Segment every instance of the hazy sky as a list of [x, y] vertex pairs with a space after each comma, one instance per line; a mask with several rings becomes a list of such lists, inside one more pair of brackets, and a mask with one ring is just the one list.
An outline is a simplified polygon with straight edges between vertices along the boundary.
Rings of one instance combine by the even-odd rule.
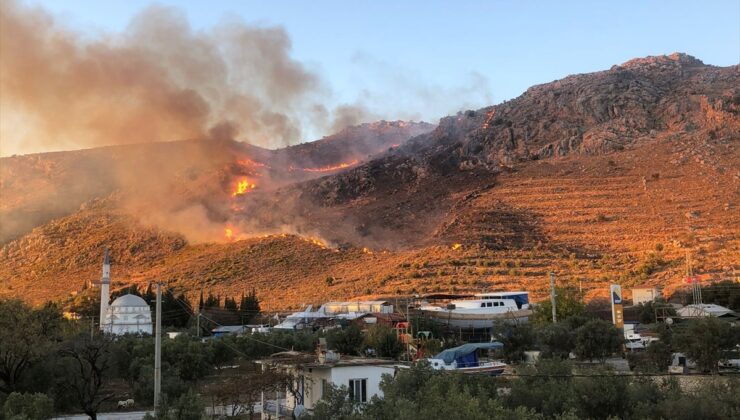
[[[693, 55], [709, 64], [724, 66], [740, 63], [740, 0], [662, 1], [365, 1], [167, 1], [155, 3], [180, 9], [196, 31], [205, 31], [225, 21], [237, 19], [251, 25], [284, 27], [292, 41], [291, 56], [321, 77], [331, 91], [331, 106], [361, 102], [377, 115], [388, 119], [418, 117], [431, 121], [461, 109], [482, 107], [516, 97], [531, 85], [555, 80], [571, 74], [602, 70], [635, 57], [682, 52]], [[79, 0], [28, 0], [24, 4], [41, 6], [68, 28], [92, 38], [118, 33], [126, 29], [131, 19], [153, 2], [140, 0], [117, 1]]]

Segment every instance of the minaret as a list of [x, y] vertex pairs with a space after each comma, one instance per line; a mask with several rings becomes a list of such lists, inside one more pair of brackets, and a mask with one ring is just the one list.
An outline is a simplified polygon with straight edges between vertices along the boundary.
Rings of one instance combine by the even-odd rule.
[[105, 250], [103, 268], [100, 283], [101, 298], [100, 301], [100, 329], [105, 330], [107, 326], [105, 324], [107, 311], [109, 304], [110, 271], [110, 263], [108, 249], [106, 248]]

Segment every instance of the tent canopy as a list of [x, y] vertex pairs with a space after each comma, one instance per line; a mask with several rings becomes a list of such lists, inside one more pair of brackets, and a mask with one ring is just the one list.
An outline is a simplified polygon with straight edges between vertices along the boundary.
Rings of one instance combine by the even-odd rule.
[[470, 343], [457, 347], [448, 349], [443, 351], [434, 357], [436, 359], [442, 359], [447, 364], [449, 364], [456, 360], [464, 357], [481, 349], [499, 349], [503, 347], [503, 344], [499, 342], [491, 342], [489, 343]]

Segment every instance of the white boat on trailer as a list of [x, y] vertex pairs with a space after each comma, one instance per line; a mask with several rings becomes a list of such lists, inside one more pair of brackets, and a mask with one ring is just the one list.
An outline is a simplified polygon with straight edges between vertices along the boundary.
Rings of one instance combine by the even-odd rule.
[[528, 292], [518, 291], [516, 292], [502, 292], [482, 293], [471, 295], [472, 299], [463, 299], [453, 300], [444, 306], [434, 305], [427, 303], [423, 304], [418, 308], [421, 313], [438, 322], [454, 328], [472, 329], [491, 328], [495, 321], [507, 321], [526, 322], [532, 313], [530, 308]]
[[457, 347], [445, 350], [432, 358], [427, 359], [432, 369], [450, 371], [469, 374], [481, 374], [494, 376], [502, 374], [507, 366], [505, 363], [495, 360], [480, 360], [478, 353], [481, 350], [493, 350], [502, 348], [503, 344], [499, 342], [492, 342], [488, 343], [470, 343]]

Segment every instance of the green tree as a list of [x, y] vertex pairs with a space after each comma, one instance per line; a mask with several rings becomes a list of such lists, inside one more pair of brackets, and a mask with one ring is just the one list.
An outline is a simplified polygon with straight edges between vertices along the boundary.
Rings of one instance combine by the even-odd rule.
[[62, 390], [68, 392], [79, 408], [93, 420], [97, 420], [97, 413], [102, 403], [113, 398], [114, 394], [109, 386], [111, 367], [111, 339], [106, 336], [98, 336], [92, 339], [85, 333], [68, 340], [60, 350], [61, 357], [58, 376]]
[[708, 286], [702, 286], [702, 298], [704, 302], [717, 304], [726, 307], [735, 311], [740, 311], [740, 283], [734, 282], [731, 280], [724, 280], [719, 282], [713, 283]]
[[656, 341], [649, 344], [643, 352], [628, 354], [628, 360], [632, 368], [640, 372], [655, 373], [666, 371], [672, 360], [672, 354], [670, 346], [664, 342], [660, 341]]
[[58, 307], [49, 303], [36, 311], [18, 299], [11, 300], [0, 300], [0, 391], [7, 394], [17, 391], [29, 368], [55, 349], [63, 331], [65, 322]]
[[637, 306], [639, 311], [639, 322], [642, 324], [651, 324], [657, 322], [656, 317], [656, 308], [660, 308], [661, 313], [665, 311], [666, 315], [670, 315], [675, 316], [676, 314], [675, 310], [671, 307], [666, 305], [662, 300], [658, 300], [654, 301], [650, 301], [638, 304]]
[[425, 366], [415, 366], [410, 369], [400, 370], [394, 378], [387, 374], [382, 381], [380, 387], [384, 394], [384, 398], [374, 398], [362, 408], [363, 419], [445, 419], [456, 418], [473, 420], [495, 418], [518, 419], [540, 419], [544, 417], [524, 407], [506, 409], [496, 395], [497, 380], [492, 377], [464, 375], [434, 371]]
[[324, 420], [358, 420], [366, 418], [361, 412], [362, 404], [350, 398], [349, 397], [349, 392], [346, 386], [337, 387], [331, 383], [324, 391], [323, 397], [315, 406], [312, 413], [305, 417], [309, 419]]
[[563, 322], [559, 322], [555, 324], [543, 324], [536, 328], [536, 338], [541, 350], [541, 357], [547, 358], [554, 357], [563, 359], [567, 359], [571, 351], [573, 351], [575, 344], [575, 339], [573, 331], [567, 323]]
[[202, 378], [210, 372], [213, 367], [213, 355], [209, 350], [208, 346], [195, 338], [184, 335], [181, 335], [171, 340], [164, 340], [162, 352], [163, 358], [163, 362], [167, 362], [175, 371], [177, 375], [184, 381], [194, 381]]
[[[577, 290], [570, 288], [556, 288], [556, 313], [558, 321], [563, 321], [573, 316], [582, 315], [585, 311], [585, 307], [582, 301], [582, 296]], [[535, 305], [533, 309], [533, 313], [529, 320], [535, 324], [552, 323], [552, 306], [550, 300], [545, 300]]]
[[3, 412], [5, 420], [45, 420], [51, 418], [53, 413], [53, 403], [50, 397], [42, 393], [28, 394], [24, 394], [13, 392], [7, 398], [3, 406]]
[[574, 383], [575, 405], [580, 418], [599, 419], [606, 419], [610, 417], [624, 418], [629, 408], [629, 398], [628, 391], [629, 383], [626, 377], [618, 375], [608, 375], [609, 371], [596, 372], [594, 375], [583, 378], [578, 378]]
[[374, 349], [378, 357], [386, 357], [397, 358], [404, 350], [403, 344], [398, 339], [397, 335], [394, 330], [387, 326], [378, 324], [367, 329], [364, 340], [364, 344], [366, 347]]
[[233, 297], [227, 296], [224, 300], [224, 309], [235, 312], [238, 310], [238, 306], [235, 299]]
[[534, 367], [525, 367], [521, 369], [523, 377], [512, 383], [510, 394], [503, 400], [509, 408], [527, 407], [549, 418], [554, 417], [562, 413], [575, 410], [575, 396], [572, 390], [573, 385], [572, 368], [570, 362], [557, 359], [540, 359]]
[[351, 354], [349, 355], [359, 354], [363, 343], [363, 338], [360, 330], [355, 324], [350, 324], [349, 326], [343, 329], [337, 328], [329, 331], [326, 336], [327, 344], [329, 348], [343, 354]]
[[175, 296], [171, 288], [167, 287], [163, 289], [162, 298], [162, 312], [167, 315], [163, 317], [162, 321], [163, 325], [179, 328], [186, 327], [191, 317], [191, 313], [186, 304], [186, 297], [182, 294]]
[[513, 323], [501, 322], [494, 325], [492, 329], [492, 334], [495, 339], [503, 344], [502, 352], [505, 360], [510, 363], [520, 361], [524, 359], [524, 352], [534, 348], [534, 334], [531, 326], [527, 323]]
[[673, 334], [673, 345], [696, 363], [701, 370], [714, 372], [718, 371], [718, 362], [723, 359], [723, 352], [731, 350], [740, 343], [738, 329], [731, 327], [729, 323], [713, 317], [707, 317], [699, 319], [690, 320], [682, 331]]
[[204, 308], [205, 310], [205, 304], [204, 297], [202, 289], [200, 292], [197, 309], [198, 309], [198, 312], [201, 312]]
[[220, 308], [221, 303], [220, 302], [220, 296], [216, 296], [211, 293], [213, 292], [209, 292], [204, 304], [204, 308], [209, 309], [216, 309]]
[[619, 330], [612, 324], [606, 321], [599, 319], [594, 319], [589, 321], [575, 331], [575, 346], [574, 351], [579, 358], [589, 360], [598, 359], [602, 361], [614, 352], [618, 351], [623, 340]]
[[261, 309], [259, 299], [257, 298], [255, 289], [251, 289], [253, 290], [247, 295], [242, 295], [241, 301], [239, 306], [239, 310], [245, 322], [250, 323], [256, 317], [260, 314]]

